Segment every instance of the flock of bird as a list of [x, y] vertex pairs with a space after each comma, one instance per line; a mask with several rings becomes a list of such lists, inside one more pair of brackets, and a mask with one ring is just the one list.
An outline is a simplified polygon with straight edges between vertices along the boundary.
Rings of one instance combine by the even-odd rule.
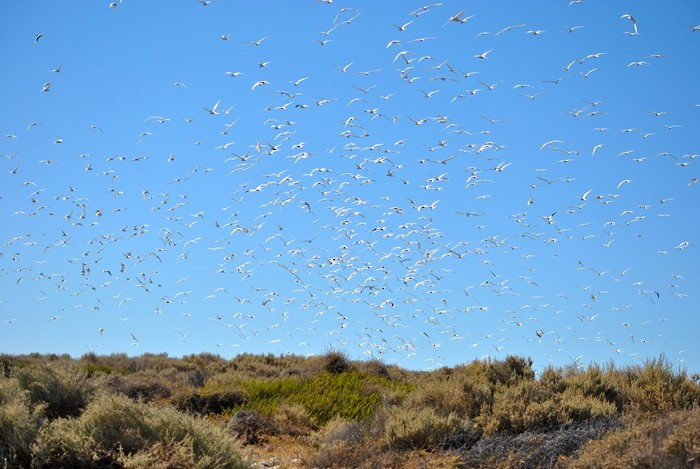
[[[0, 352], [39, 351], [155, 352], [236, 354], [244, 351], [310, 354], [339, 348], [354, 357], [376, 358], [414, 368], [428, 368], [508, 354], [531, 355], [540, 364], [583, 364], [590, 360], [635, 361], [663, 351], [681, 364], [699, 349], [683, 336], [697, 275], [696, 228], [690, 218], [698, 202], [696, 168], [698, 103], [668, 100], [655, 77], [645, 73], [683, 64], [698, 72], [685, 49], [697, 51], [698, 27], [677, 27], [682, 42], [651, 50], [644, 37], [666, 35], [654, 20], [605, 6], [608, 50], [599, 49], [594, 23], [567, 24], [554, 13], [535, 25], [532, 15], [521, 23], [502, 23], [494, 10], [488, 19], [452, 1], [404, 9], [319, 0], [300, 7], [311, 12], [303, 27], [314, 32], [296, 32], [293, 17], [280, 28], [255, 21], [232, 32], [207, 26], [196, 47], [226, 52], [227, 59], [187, 79], [161, 74], [160, 90], [142, 89], [137, 102], [118, 103], [128, 123], [117, 128], [104, 109], [66, 119], [48, 99], [81, 100], [80, 88], [69, 88], [72, 64], [43, 64], [45, 75], [22, 77], [36, 84], [29, 99], [42, 117], [23, 123], [9, 115], [2, 119], [0, 209], [5, 222], [0, 230]], [[213, 21], [221, 2], [197, 0], [186, 6], [204, 22]], [[113, 23], [138, 13], [136, 4], [116, 2], [103, 6]], [[35, 49], [46, 48], [63, 31], [27, 33]], [[563, 2], [569, 19], [592, 7], [585, 0]], [[182, 60], [190, 67], [203, 52], [193, 52]], [[129, 115], [126, 111], [145, 108], [148, 113]]]

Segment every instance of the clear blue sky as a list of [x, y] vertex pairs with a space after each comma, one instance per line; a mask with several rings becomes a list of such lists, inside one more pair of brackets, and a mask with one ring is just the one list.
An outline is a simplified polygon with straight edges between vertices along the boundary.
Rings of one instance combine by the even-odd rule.
[[413, 369], [429, 369], [486, 357], [531, 356], [537, 368], [596, 362], [636, 363], [663, 353], [678, 366], [700, 371], [698, 339], [699, 245], [698, 125], [700, 121], [700, 30], [700, 7], [696, 1], [467, 2], [281, 1], [125, 1], [113, 7], [107, 2], [2, 2], [1, 16], [0, 134], [0, 353], [166, 352], [173, 356], [210, 351], [228, 357], [242, 352], [316, 354], [338, 349], [355, 358], [378, 358]]

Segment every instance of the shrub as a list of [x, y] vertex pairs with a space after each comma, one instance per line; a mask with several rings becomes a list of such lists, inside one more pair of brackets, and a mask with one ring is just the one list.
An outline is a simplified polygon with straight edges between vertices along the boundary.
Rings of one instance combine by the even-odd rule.
[[580, 457], [570, 462], [569, 467], [574, 468], [642, 467], [665, 468], [697, 468], [700, 463], [700, 409], [685, 411], [678, 411], [658, 417], [646, 422], [634, 422], [626, 427], [609, 433], [602, 439], [590, 441], [584, 448]]
[[324, 367], [325, 371], [332, 373], [344, 373], [342, 372], [350, 371], [352, 367], [349, 360], [345, 354], [341, 352], [337, 351], [331, 351], [326, 353], [324, 357], [325, 362]]
[[462, 460], [463, 467], [491, 469], [497, 467], [505, 468], [509, 467], [528, 468], [559, 468], [587, 442], [620, 425], [616, 419], [599, 418], [587, 421], [568, 424], [546, 431], [530, 431], [514, 435], [501, 435], [485, 437], [474, 444], [459, 450]]
[[294, 436], [303, 436], [308, 435], [311, 431], [316, 429], [303, 406], [297, 403], [290, 404], [281, 404], [275, 413], [274, 420], [279, 433]]
[[28, 391], [30, 400], [33, 405], [46, 403], [46, 416], [51, 419], [61, 417], [78, 416], [92, 398], [94, 390], [84, 371], [73, 363], [61, 363], [55, 362], [42, 366], [31, 366], [16, 370], [15, 375], [19, 382], [21, 388]]
[[341, 443], [344, 445], [352, 445], [359, 444], [363, 438], [363, 433], [362, 426], [357, 422], [337, 417], [328, 422], [321, 430], [319, 437], [320, 445], [329, 445]]
[[228, 429], [246, 445], [255, 445], [266, 441], [268, 437], [278, 432], [272, 419], [262, 415], [257, 412], [250, 410], [243, 410], [235, 413], [228, 423]]
[[425, 408], [417, 410], [406, 410], [398, 408], [391, 411], [385, 426], [385, 438], [390, 448], [398, 450], [435, 450], [441, 448], [449, 436], [458, 432], [462, 426], [462, 422], [456, 415], [440, 416], [432, 408]]
[[28, 392], [20, 388], [16, 379], [0, 378], [0, 462], [10, 467], [29, 467], [31, 460], [31, 446], [38, 433], [44, 407], [42, 405], [31, 407]]
[[148, 402], [160, 399], [166, 399], [170, 397], [172, 393], [170, 386], [171, 384], [168, 380], [159, 375], [157, 371], [136, 374], [123, 376], [117, 375], [110, 376], [109, 382], [112, 389], [117, 393], [135, 400], [141, 400]]
[[192, 370], [188, 373], [188, 381], [190, 386], [195, 387], [203, 387], [205, 383], [209, 376], [209, 374], [199, 367], [198, 369]]
[[511, 433], [516, 433], [528, 430], [530, 425], [538, 427], [549, 423], [542, 420], [542, 413], [537, 405], [529, 415], [527, 411], [529, 407], [546, 401], [550, 396], [548, 390], [536, 381], [527, 380], [518, 382], [509, 386], [496, 386], [490, 411], [482, 412], [477, 419], [483, 426], [486, 434], [491, 435], [504, 432]]
[[613, 373], [611, 368], [605, 371], [599, 364], [593, 364], [584, 370], [577, 370], [570, 368], [568, 376], [564, 380], [565, 389], [564, 392], [578, 394], [614, 404], [617, 410], [622, 410], [626, 399], [624, 395], [624, 389]]
[[177, 404], [177, 408], [181, 410], [200, 415], [217, 414], [222, 414], [231, 409], [245, 405], [247, 399], [244, 393], [239, 390], [224, 390], [224, 391], [205, 393], [194, 393], [184, 397], [180, 398]]
[[523, 380], [530, 380], [534, 379], [534, 370], [532, 370], [532, 360], [514, 356], [507, 356], [505, 360], [489, 362], [486, 374], [489, 381], [494, 384], [511, 384]]
[[41, 432], [33, 448], [35, 467], [174, 467], [203, 468], [208, 467], [237, 468], [248, 467], [240, 456], [238, 443], [222, 429], [210, 422], [183, 414], [170, 407], [155, 407], [148, 404], [133, 401], [123, 396], [101, 396], [91, 402], [79, 418], [60, 418], [53, 421]]
[[372, 375], [382, 378], [387, 379], [391, 379], [391, 375], [389, 369], [381, 360], [377, 359], [372, 359], [362, 363], [356, 367], [358, 371], [365, 374]]
[[358, 468], [393, 467], [400, 467], [401, 465], [397, 457], [380, 446], [380, 441], [367, 433], [368, 427], [355, 421], [344, 419], [339, 417], [331, 420], [319, 431], [314, 441], [318, 446], [318, 450], [305, 461], [308, 467], [331, 468], [345, 468], [349, 467]]
[[672, 364], [663, 355], [656, 359], [650, 360], [643, 365], [632, 370], [636, 378], [631, 382], [630, 397], [634, 402], [636, 410], [651, 413], [694, 408], [700, 404], [700, 386], [688, 378], [685, 372], [674, 372]]

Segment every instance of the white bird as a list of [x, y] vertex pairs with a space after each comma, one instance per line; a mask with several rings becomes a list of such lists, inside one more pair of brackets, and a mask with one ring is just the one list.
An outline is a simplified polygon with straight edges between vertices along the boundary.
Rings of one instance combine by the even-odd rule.
[[296, 87], [304, 81], [308, 79], [308, 77], [303, 77], [295, 81], [290, 81], [289, 83]]
[[634, 34], [638, 34], [637, 26], [637, 22], [636, 18], [629, 14], [624, 14], [619, 18], [622, 19], [627, 19], [631, 21], [633, 26], [634, 32]]
[[618, 183], [617, 188], [618, 189], [624, 184], [628, 184], [634, 182], [630, 179], [624, 179]]
[[408, 26], [413, 23], [413, 20], [410, 21], [402, 25], [398, 25], [394, 23], [390, 23], [398, 29], [398, 31], [405, 31]]
[[220, 99], [211, 109], [206, 108], [202, 108], [211, 114], [212, 115], [217, 115], [218, 113], [218, 107], [220, 103]]
[[596, 145], [595, 145], [592, 151], [592, 156], [594, 156], [597, 151], [604, 146], [607, 146], [604, 144], [598, 144]]
[[244, 41], [241, 43], [245, 44], [248, 44], [258, 46], [260, 46], [262, 42], [268, 38], [268, 36], [266, 36], [256, 41]]
[[591, 193], [592, 189], [589, 190], [582, 195], [578, 198], [583, 201], [586, 201], [589, 194]]
[[462, 24], [466, 23], [469, 20], [475, 17], [475, 15], [472, 15], [468, 17], [464, 18], [462, 18], [462, 14], [463, 15], [465, 10], [463, 9], [456, 14], [451, 16], [448, 20], [443, 27], [450, 23], [451, 22], [456, 22]]
[[474, 55], [475, 58], [482, 59], [486, 59], [488, 54], [493, 51], [490, 49], [480, 54]]

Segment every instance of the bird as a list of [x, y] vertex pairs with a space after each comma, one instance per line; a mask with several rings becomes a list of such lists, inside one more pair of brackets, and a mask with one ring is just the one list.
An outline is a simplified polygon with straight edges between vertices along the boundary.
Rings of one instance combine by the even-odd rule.
[[220, 102], [220, 100], [215, 103], [215, 104], [211, 109], [207, 108], [202, 108], [210, 114], [213, 115], [217, 115], [218, 113], [218, 109]]
[[392, 25], [398, 29], [398, 31], [406, 31], [406, 29], [409, 25], [413, 23], [413, 20], [410, 21], [402, 25], [398, 25], [394, 23], [391, 23]]
[[456, 14], [451, 16], [450, 17], [443, 27], [452, 22], [456, 22], [460, 24], [464, 24], [465, 23], [469, 20], [475, 17], [475, 15], [470, 16], [465, 18], [462, 18], [462, 14], [463, 15], [465, 10], [463, 9]]
[[622, 14], [624, 15], [620, 16], [620, 19], [628, 19], [632, 23], [634, 31], [634, 34], [638, 34], [637, 25], [637, 21], [635, 17], [629, 14]]
[[619, 182], [617, 186], [617, 189], [620, 189], [621, 186], [625, 184], [628, 184], [634, 182], [630, 179], [624, 179]]
[[244, 41], [241, 43], [251, 45], [260, 46], [264, 40], [265, 41], [268, 37], [269, 36], [265, 36], [255, 41]]

